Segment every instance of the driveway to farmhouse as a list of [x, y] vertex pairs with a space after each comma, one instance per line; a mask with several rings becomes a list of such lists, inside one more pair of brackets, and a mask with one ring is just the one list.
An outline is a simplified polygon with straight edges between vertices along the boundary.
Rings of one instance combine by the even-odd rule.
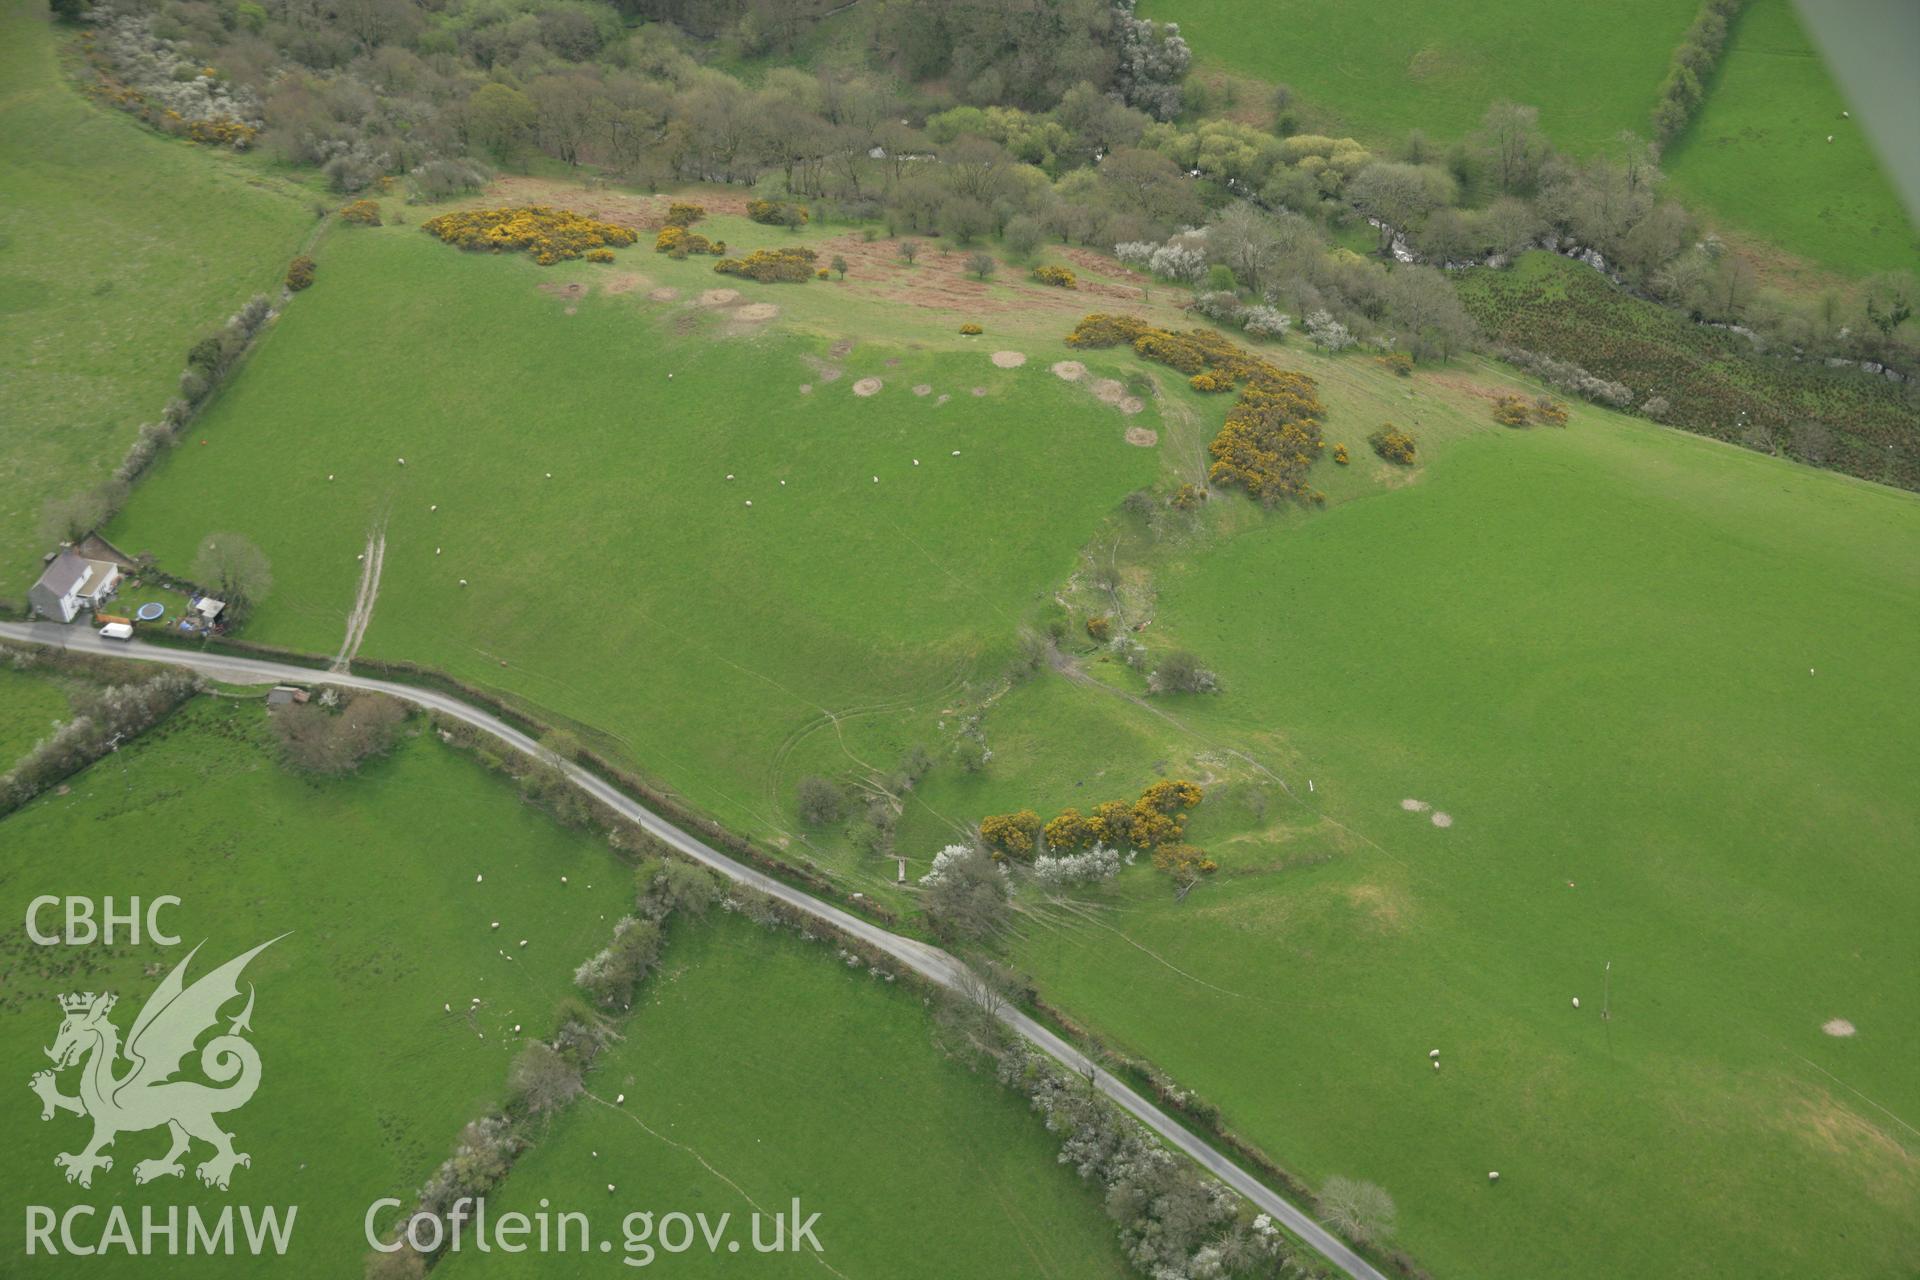
[[[436, 691], [342, 673], [262, 660], [104, 639], [88, 626], [0, 622], [0, 638], [115, 658], [180, 666], [220, 681], [239, 684], [321, 684], [377, 692], [440, 713], [487, 732], [525, 755], [556, 763], [578, 787], [687, 856], [885, 952], [929, 980], [951, 990], [964, 991], [965, 965], [942, 949], [891, 932], [723, 854], [648, 809], [595, 774], [545, 751], [531, 738], [484, 711]], [[1109, 1098], [1256, 1206], [1280, 1222], [1353, 1280], [1385, 1280], [1384, 1276], [1323, 1227], [1058, 1036], [1017, 1009], [1007, 1006], [994, 1011], [1001, 1021], [1076, 1074], [1091, 1079]]]

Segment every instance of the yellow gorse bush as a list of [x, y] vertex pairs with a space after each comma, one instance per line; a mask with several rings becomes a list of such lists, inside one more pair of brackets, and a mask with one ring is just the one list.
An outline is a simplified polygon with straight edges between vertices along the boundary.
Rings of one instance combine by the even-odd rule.
[[466, 210], [443, 214], [422, 224], [422, 229], [459, 248], [497, 252], [528, 251], [541, 266], [581, 257], [593, 249], [630, 246], [638, 239], [635, 230], [545, 205], [511, 208]]
[[191, 141], [205, 145], [221, 145], [230, 146], [237, 150], [246, 150], [259, 135], [259, 129], [242, 121], [230, 118], [217, 119], [194, 121], [187, 126], [187, 135]]
[[983, 330], [982, 326], [977, 323], [971, 322], [966, 322], [961, 325], [959, 329], [960, 334], [968, 336], [974, 336], [982, 334]]
[[701, 234], [689, 231], [679, 225], [669, 225], [661, 230], [656, 238], [655, 252], [668, 254], [677, 259], [683, 259], [691, 254], [722, 255], [725, 251], [725, 241], [711, 241]]
[[1239, 397], [1208, 450], [1215, 460], [1207, 473], [1210, 483], [1244, 487], [1251, 496], [1267, 504], [1288, 496], [1317, 503], [1325, 498], [1306, 484], [1306, 474], [1323, 447], [1320, 420], [1323, 410], [1313, 378], [1282, 369], [1238, 346], [1213, 330], [1201, 329], [1178, 332], [1156, 328], [1133, 316], [1093, 314], [1084, 317], [1066, 339], [1069, 346], [1089, 348], [1129, 345], [1137, 354], [1188, 375], [1190, 385], [1201, 391], [1224, 391], [1239, 387]]
[[371, 199], [361, 199], [349, 203], [339, 211], [340, 220], [353, 225], [372, 226], [382, 226], [379, 204]]
[[1061, 288], [1077, 288], [1077, 279], [1073, 271], [1063, 267], [1047, 265], [1035, 268], [1033, 278], [1040, 283]]
[[1416, 447], [1414, 438], [1391, 423], [1386, 423], [1369, 437], [1369, 442], [1380, 457], [1400, 465], [1410, 465], [1415, 461]]
[[719, 273], [737, 275], [765, 283], [782, 282], [804, 283], [814, 276], [817, 255], [813, 250], [802, 248], [783, 248], [771, 250], [755, 250], [743, 259], [724, 258], [715, 264], [714, 270]]
[[1501, 424], [1512, 427], [1527, 426], [1529, 419], [1528, 406], [1525, 399], [1516, 395], [1502, 395], [1495, 400], [1494, 419]]

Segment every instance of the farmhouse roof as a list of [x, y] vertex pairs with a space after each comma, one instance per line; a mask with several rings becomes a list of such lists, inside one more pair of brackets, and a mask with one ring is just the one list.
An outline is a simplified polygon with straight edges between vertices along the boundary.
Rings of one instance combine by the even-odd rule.
[[89, 562], [70, 549], [63, 549], [48, 565], [37, 583], [61, 598], [67, 596], [86, 580], [92, 570]]

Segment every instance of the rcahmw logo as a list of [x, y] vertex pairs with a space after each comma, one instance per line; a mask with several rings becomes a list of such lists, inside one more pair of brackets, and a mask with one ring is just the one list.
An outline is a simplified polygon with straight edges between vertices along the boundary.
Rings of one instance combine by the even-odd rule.
[[[250, 1102], [261, 1081], [261, 1056], [249, 1040], [256, 993], [248, 982], [239, 1012], [222, 1015], [242, 995], [240, 977], [250, 961], [279, 939], [274, 937], [188, 983], [187, 970], [200, 949], [198, 945], [165, 976], [123, 1034], [112, 1016], [120, 1000], [114, 992], [76, 992], [58, 997], [63, 1018], [47, 1056], [54, 1065], [29, 1079], [44, 1122], [66, 1113], [92, 1121], [92, 1136], [75, 1150], [53, 1156], [69, 1183], [92, 1189], [96, 1175], [114, 1170], [112, 1149], [120, 1136], [165, 1128], [166, 1149], [131, 1165], [134, 1184], [183, 1177], [196, 1144], [209, 1149], [193, 1170], [203, 1187], [227, 1191], [238, 1169], [252, 1164], [218, 1120]], [[119, 1250], [132, 1254], [285, 1253], [299, 1207], [222, 1206], [216, 1213], [192, 1206], [97, 1207], [83, 1204], [59, 1209], [43, 1205], [26, 1206], [26, 1253], [89, 1255]], [[43, 945], [74, 944], [99, 936], [89, 916], [67, 899], [67, 935], [45, 936], [35, 922], [41, 908], [59, 899], [36, 899], [28, 914], [28, 935]], [[178, 942], [158, 929], [150, 912], [147, 936], [156, 942]], [[61, 1076], [75, 1070], [74, 1093], [61, 1092]], [[107, 931], [128, 917], [116, 916], [107, 902]]]

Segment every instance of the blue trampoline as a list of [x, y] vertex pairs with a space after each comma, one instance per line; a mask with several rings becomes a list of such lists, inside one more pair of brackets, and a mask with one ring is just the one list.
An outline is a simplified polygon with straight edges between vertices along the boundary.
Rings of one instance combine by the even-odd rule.
[[137, 620], [150, 622], [157, 620], [163, 616], [166, 610], [164, 605], [158, 602], [149, 602], [140, 606], [136, 614]]

